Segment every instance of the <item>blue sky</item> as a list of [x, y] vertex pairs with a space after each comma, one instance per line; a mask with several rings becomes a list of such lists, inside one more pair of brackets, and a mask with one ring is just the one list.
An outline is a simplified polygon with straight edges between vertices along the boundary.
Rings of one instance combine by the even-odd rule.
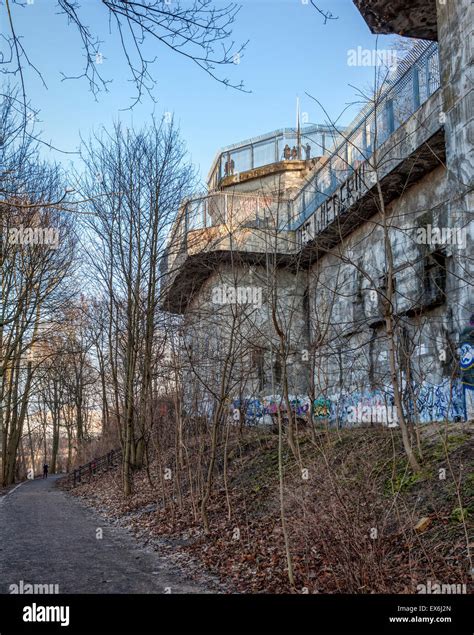
[[[148, 121], [153, 112], [158, 118], [165, 112], [173, 112], [194, 163], [199, 167], [204, 178], [215, 154], [220, 147], [275, 129], [294, 125], [296, 96], [300, 96], [300, 107], [312, 123], [323, 123], [326, 119], [318, 106], [305, 93], [313, 95], [322, 102], [332, 118], [336, 118], [348, 103], [356, 99], [355, 87], [366, 87], [373, 79], [373, 68], [348, 66], [348, 49], [359, 47], [373, 49], [377, 42], [351, 0], [319, 0], [319, 6], [337, 15], [339, 19], [326, 22], [305, 0], [243, 0], [233, 31], [233, 38], [238, 44], [250, 39], [240, 63], [221, 69], [222, 74], [237, 82], [242, 79], [250, 93], [244, 93], [225, 87], [212, 79], [191, 62], [157, 43], [147, 43], [146, 54], [157, 59], [153, 71], [157, 83], [154, 90], [156, 105], [147, 97], [131, 111], [126, 111], [135, 93], [116, 37], [108, 35], [104, 9], [98, 0], [79, 0], [86, 21], [105, 41], [101, 48], [104, 58], [101, 70], [106, 78], [113, 80], [108, 93], [101, 93], [96, 102], [85, 79], [61, 81], [61, 72], [71, 76], [80, 74], [84, 57], [77, 33], [57, 11], [55, 0], [34, 0], [24, 7], [13, 5], [16, 28], [29, 55], [43, 75], [47, 90], [31, 70], [26, 73], [27, 91], [32, 104], [40, 110], [40, 125], [44, 138], [69, 153], [77, 149], [81, 135], [87, 138], [91, 131], [120, 118], [137, 126]], [[395, 42], [391, 36], [381, 36], [377, 48], [388, 48]], [[67, 164], [70, 158], [45, 150], [46, 154]], [[348, 111], [339, 122], [344, 125], [352, 119]]]

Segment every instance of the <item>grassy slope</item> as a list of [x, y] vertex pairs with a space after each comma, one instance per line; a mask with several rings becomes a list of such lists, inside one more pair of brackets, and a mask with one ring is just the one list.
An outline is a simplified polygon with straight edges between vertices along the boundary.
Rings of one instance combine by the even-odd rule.
[[[416, 592], [417, 585], [436, 581], [447, 584], [468, 583], [471, 565], [468, 556], [468, 543], [472, 552], [474, 507], [474, 429], [466, 424], [434, 425], [422, 427], [423, 469], [416, 477], [410, 473], [402, 450], [399, 432], [385, 429], [361, 429], [304, 434], [300, 438], [301, 462], [285, 452], [285, 504], [297, 592], [404, 593]], [[135, 473], [135, 494], [126, 500], [120, 492], [120, 471], [106, 473], [75, 489], [74, 493], [110, 516], [120, 518], [145, 540], [168, 545], [219, 576], [228, 590], [240, 592], [291, 592], [288, 582], [279, 511], [277, 436], [265, 431], [251, 430], [241, 440], [236, 433], [231, 435], [228, 448], [227, 498], [223, 474], [223, 448], [220, 449], [218, 474], [210, 507], [211, 536], [205, 537], [202, 532], [196, 496], [193, 508], [191, 493], [185, 478], [181, 479], [179, 493], [174, 480], [164, 482], [164, 497], [160, 477], [167, 460], [160, 468], [154, 461], [149, 469], [150, 481], [145, 469]], [[419, 533], [413, 529], [421, 518], [429, 518], [427, 529]]]

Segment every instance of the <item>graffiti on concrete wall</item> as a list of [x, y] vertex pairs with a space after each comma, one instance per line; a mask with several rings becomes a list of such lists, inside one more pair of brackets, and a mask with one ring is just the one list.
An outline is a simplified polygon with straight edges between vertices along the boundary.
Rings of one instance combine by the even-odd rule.
[[[445, 380], [439, 384], [431, 384], [425, 381], [422, 385], [414, 386], [409, 392], [405, 385], [404, 413], [413, 420], [423, 423], [434, 421], [456, 421], [465, 419], [465, 409], [462, 385], [457, 381]], [[354, 410], [358, 413], [364, 413], [370, 410], [371, 413], [380, 413], [389, 421], [394, 418], [385, 414], [393, 411], [394, 405], [393, 391], [390, 386], [384, 390], [364, 391], [341, 395], [331, 398], [331, 412], [330, 421], [344, 426], [348, 426], [360, 423], [360, 416], [354, 421]], [[374, 420], [378, 423], [385, 423], [385, 420], [380, 421]]]
[[462, 385], [459, 381], [453, 382], [445, 380], [441, 385], [423, 384], [418, 392], [416, 396], [416, 406], [419, 416], [421, 422], [437, 421], [446, 419], [452, 421], [465, 419], [465, 405]]
[[[286, 413], [287, 409], [286, 402], [283, 396], [279, 395], [270, 395], [261, 398], [249, 397], [243, 399], [240, 403], [239, 399], [234, 399], [231, 406], [233, 410], [238, 409], [245, 418], [247, 423], [252, 424], [271, 422], [271, 417], [277, 416], [277, 412]], [[301, 418], [306, 418], [310, 409], [310, 398], [305, 395], [289, 395], [289, 399], [291, 411]]]
[[[384, 390], [379, 389], [359, 391], [319, 397], [312, 402], [307, 395], [290, 395], [290, 408], [300, 419], [309, 420], [310, 410], [312, 411], [313, 420], [343, 427], [349, 427], [367, 422], [397, 425], [394, 413], [394, 400], [391, 386]], [[415, 387], [410, 391], [405, 390], [406, 395], [404, 402], [405, 415], [422, 423], [433, 421], [457, 421], [465, 419], [465, 405], [462, 384], [457, 380], [453, 381], [446, 379], [440, 384], [430, 384], [426, 382]], [[280, 395], [271, 395], [260, 398], [249, 397], [242, 400], [234, 399], [231, 405], [231, 410], [237, 410], [248, 425], [255, 425], [272, 423], [273, 419], [279, 411], [284, 414], [287, 410], [285, 399]]]
[[330, 418], [331, 414], [331, 400], [323, 397], [319, 397], [313, 401], [313, 416], [316, 420], [321, 419], [326, 419]]

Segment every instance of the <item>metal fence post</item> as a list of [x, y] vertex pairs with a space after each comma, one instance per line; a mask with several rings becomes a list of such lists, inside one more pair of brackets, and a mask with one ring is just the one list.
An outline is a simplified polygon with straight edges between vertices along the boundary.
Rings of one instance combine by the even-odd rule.
[[430, 57], [426, 56], [424, 62], [424, 69], [426, 88], [426, 97], [427, 99], [430, 95], [430, 75], [429, 62], [429, 58]]
[[395, 129], [394, 108], [393, 99], [387, 99], [385, 105], [386, 114], [387, 120], [388, 133], [389, 135], [393, 133]]
[[418, 68], [415, 64], [413, 67], [412, 81], [413, 93], [413, 104], [415, 112], [420, 106], [420, 91], [419, 76], [419, 72]]

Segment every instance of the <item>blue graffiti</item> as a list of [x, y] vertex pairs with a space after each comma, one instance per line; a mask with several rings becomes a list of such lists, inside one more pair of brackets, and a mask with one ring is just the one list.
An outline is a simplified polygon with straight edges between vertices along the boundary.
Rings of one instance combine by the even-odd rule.
[[[389, 387], [382, 389], [358, 391], [336, 395], [321, 395], [312, 402], [307, 395], [290, 395], [290, 408], [300, 419], [309, 420], [310, 411], [314, 420], [344, 427], [349, 427], [358, 424], [354, 421], [353, 414], [355, 409], [372, 408], [370, 409], [390, 408], [394, 406], [393, 390]], [[466, 419], [466, 413], [463, 386], [459, 380], [445, 380], [440, 384], [432, 384], [425, 382], [407, 391], [405, 385], [404, 406], [404, 414], [412, 420], [421, 423], [436, 421], [457, 421]], [[279, 410], [283, 414], [287, 410], [285, 401], [281, 395], [271, 395], [264, 397], [246, 397], [242, 400], [234, 399], [231, 405], [232, 410], [238, 409], [247, 425], [254, 425], [271, 422]]]

